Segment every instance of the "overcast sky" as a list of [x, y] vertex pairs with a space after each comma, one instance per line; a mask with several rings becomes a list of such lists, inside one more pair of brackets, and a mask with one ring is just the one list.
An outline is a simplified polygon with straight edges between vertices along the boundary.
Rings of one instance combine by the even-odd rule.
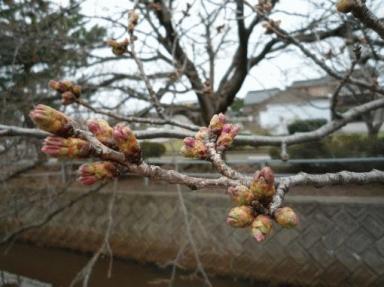
[[[269, 58], [264, 60], [255, 68], [251, 70], [242, 87], [237, 96], [242, 99], [248, 91], [271, 88], [277, 87], [281, 89], [288, 86], [294, 81], [315, 78], [325, 74], [310, 60], [304, 57], [301, 53], [292, 49], [283, 53], [275, 54], [273, 58]], [[278, 13], [271, 18], [282, 20], [281, 27], [289, 31], [298, 28], [303, 24], [300, 17], [293, 16], [288, 13], [313, 16], [322, 9], [315, 10], [309, 0], [281, 0], [276, 6], [274, 11], [284, 11], [287, 13]], [[81, 7], [85, 15], [98, 17], [113, 16], [124, 9], [128, 9], [132, 7], [132, 3], [128, 1], [114, 0], [86, 0]], [[315, 1], [316, 5], [323, 2], [326, 8], [333, 9], [331, 12], [337, 17], [341, 17], [336, 12], [334, 5], [334, 1], [326, 0]], [[216, 66], [218, 71], [225, 71], [230, 61], [225, 58], [218, 61]], [[125, 65], [115, 66], [112, 67], [113, 71], [126, 72], [128, 68], [137, 69], [134, 67], [128, 67]], [[383, 5], [380, 6], [380, 1], [376, 1], [375, 12], [382, 16], [384, 15]], [[181, 96], [183, 101], [187, 101], [196, 100], [194, 93]], [[332, 47], [325, 43], [321, 44], [317, 44], [316, 48], [325, 51]], [[96, 23], [102, 26], [111, 25], [103, 21], [94, 19], [92, 23]], [[111, 101], [110, 93], [101, 97], [103, 101]], [[118, 35], [122, 34], [115, 28], [107, 30], [109, 32]], [[134, 109], [142, 107], [142, 103], [135, 103], [130, 107]], [[168, 97], [164, 97], [162, 101], [170, 102], [172, 97], [170, 94]], [[69, 2], [65, 0], [56, 0], [60, 4], [65, 5]], [[188, 1], [174, 1], [179, 5], [185, 5]], [[107, 50], [102, 52], [106, 56], [110, 56], [110, 51]], [[195, 11], [191, 11], [191, 13], [197, 12], [200, 7], [194, 6]], [[256, 5], [258, 1], [248, 1]], [[345, 68], [348, 67], [348, 61], [345, 61]], [[343, 69], [342, 62], [338, 68]], [[223, 75], [218, 74], [217, 80]], [[149, 73], [152, 67], [147, 67]]]

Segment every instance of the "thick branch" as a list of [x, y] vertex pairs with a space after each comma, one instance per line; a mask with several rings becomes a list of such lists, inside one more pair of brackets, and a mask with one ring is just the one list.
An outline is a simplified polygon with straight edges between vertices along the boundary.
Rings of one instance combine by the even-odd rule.
[[352, 12], [353, 16], [359, 19], [363, 24], [369, 28], [373, 29], [383, 40], [384, 38], [384, 23], [371, 12], [365, 4], [365, 1], [357, 0], [355, 2], [355, 6], [353, 7]]

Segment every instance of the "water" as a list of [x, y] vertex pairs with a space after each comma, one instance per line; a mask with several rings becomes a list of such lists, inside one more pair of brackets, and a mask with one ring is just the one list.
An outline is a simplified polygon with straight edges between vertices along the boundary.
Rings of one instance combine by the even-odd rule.
[[[21, 243], [14, 243], [9, 250], [5, 247], [0, 248], [0, 270], [19, 275], [41, 282], [41, 285], [24, 282], [21, 287], [40, 286], [52, 286], [56, 287], [65, 286], [69, 286], [70, 282], [88, 261], [91, 256], [60, 249], [40, 247]], [[94, 287], [117, 286], [121, 287], [126, 286], [140, 287], [145, 286], [168, 286], [171, 273], [171, 269], [161, 269], [153, 265], [145, 264], [145, 265], [130, 261], [114, 259], [111, 279], [107, 276], [109, 264], [109, 258], [102, 258], [95, 266], [92, 273], [89, 286]], [[231, 287], [266, 286], [266, 284], [254, 284], [248, 281], [236, 282], [231, 278], [210, 278], [214, 287]], [[200, 280], [193, 280], [178, 276], [173, 287], [194, 287], [205, 286]], [[181, 270], [177, 272], [181, 275]]]

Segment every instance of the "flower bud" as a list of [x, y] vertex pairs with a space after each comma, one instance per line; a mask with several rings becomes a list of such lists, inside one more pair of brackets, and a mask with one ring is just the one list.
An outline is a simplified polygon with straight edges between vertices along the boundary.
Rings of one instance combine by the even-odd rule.
[[258, 215], [254, 220], [252, 223], [251, 231], [253, 236], [256, 240], [256, 241], [260, 242], [266, 239], [269, 234], [271, 233], [272, 227], [272, 223], [271, 219], [267, 216], [263, 215]]
[[112, 127], [109, 126], [108, 122], [102, 119], [92, 119], [87, 121], [87, 125], [90, 132], [91, 131], [100, 142], [108, 146], [112, 146], [114, 144], [113, 135], [113, 131]]
[[103, 180], [110, 179], [119, 175], [119, 171], [116, 165], [108, 161], [100, 162], [88, 163], [84, 164], [79, 167], [79, 176], [78, 181], [85, 185], [91, 185], [99, 181]]
[[220, 134], [224, 126], [225, 122], [225, 118], [224, 114], [220, 113], [221, 114], [215, 114], [212, 118], [209, 125], [209, 129], [214, 133], [216, 134]]
[[277, 28], [278, 29], [279, 29], [281, 22], [281, 20], [270, 20], [265, 22], [261, 25], [265, 28], [265, 34], [273, 34]]
[[62, 136], [67, 136], [71, 134], [73, 130], [73, 125], [72, 127], [71, 119], [64, 114], [50, 107], [45, 105], [39, 104], [31, 111], [29, 115], [32, 120], [36, 125], [39, 128], [48, 132], [54, 133], [54, 134]]
[[207, 136], [209, 132], [209, 129], [206, 127], [201, 127], [197, 133], [195, 135], [195, 139], [198, 140], [204, 141]]
[[223, 151], [229, 148], [240, 129], [240, 127], [236, 125], [229, 124], [225, 124], [223, 127], [223, 128], [220, 135], [217, 140], [217, 148], [219, 151]]
[[64, 92], [64, 86], [61, 85], [59, 81], [54, 80], [50, 80], [48, 83], [48, 85], [50, 88], [59, 92]]
[[228, 189], [228, 193], [231, 195], [232, 199], [236, 205], [240, 206], [245, 205], [251, 205], [252, 201], [254, 200], [254, 196], [252, 192], [246, 186], [242, 185], [241, 185], [234, 186], [230, 186]]
[[233, 227], [245, 227], [251, 224], [254, 218], [253, 215], [252, 208], [248, 206], [239, 206], [231, 209], [228, 214], [226, 222]]
[[72, 91], [77, 97], [77, 99], [80, 95], [82, 90], [82, 87], [79, 85], [75, 85], [72, 87]]
[[270, 185], [273, 185], [274, 183], [274, 179], [275, 179], [273, 171], [270, 167], [266, 166], [267, 167], [263, 167], [260, 171], [256, 171], [254, 178], [256, 180], [263, 179], [264, 182]]
[[282, 207], [284, 208], [279, 208], [275, 211], [274, 216], [277, 223], [283, 227], [288, 228], [292, 228], [298, 225], [298, 221], [299, 222], [297, 214], [289, 207]]
[[256, 171], [254, 178], [250, 186], [250, 189], [254, 196], [256, 200], [263, 201], [270, 201], [274, 195], [275, 193], [274, 179], [274, 175], [272, 169], [269, 167], [265, 167], [260, 170], [261, 171]]
[[348, 13], [352, 11], [355, 6], [354, 0], [339, 0], [336, 4], [336, 8], [338, 12], [344, 13]]
[[111, 47], [112, 49], [113, 54], [117, 55], [115, 56], [120, 56], [127, 52], [127, 48], [129, 43], [129, 40], [128, 39], [122, 40], [124, 41], [119, 42], [115, 40], [109, 39], [111, 40], [107, 40], [107, 45]]
[[190, 137], [188, 137], [184, 139], [184, 144], [181, 150], [181, 152], [185, 157], [202, 159], [206, 159], [208, 155], [207, 149], [203, 141]]
[[130, 128], [124, 124], [120, 123], [115, 126], [112, 133], [116, 144], [119, 150], [124, 153], [127, 159], [131, 162], [135, 163], [139, 163], [141, 159], [141, 149], [136, 137]]
[[65, 92], [61, 94], [62, 98], [61, 102], [62, 102], [63, 105], [68, 105], [73, 103], [74, 101], [75, 103], [76, 98], [75, 94], [73, 92], [69, 91], [68, 91], [66, 92]]
[[253, 195], [255, 200], [264, 201], [271, 201], [275, 193], [275, 189], [274, 185], [271, 185], [267, 184], [262, 180], [253, 180], [249, 188]]
[[65, 138], [54, 136], [48, 136], [44, 141], [41, 151], [53, 157], [64, 158], [85, 158], [89, 156], [91, 152], [91, 148], [89, 143], [81, 139], [75, 138]]
[[129, 32], [133, 32], [138, 23], [139, 18], [139, 14], [134, 10], [132, 10], [129, 12], [128, 29]]

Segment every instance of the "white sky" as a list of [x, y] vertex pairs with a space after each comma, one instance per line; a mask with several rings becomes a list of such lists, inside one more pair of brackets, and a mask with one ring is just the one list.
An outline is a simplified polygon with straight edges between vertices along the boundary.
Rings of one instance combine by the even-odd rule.
[[[292, 51], [281, 53], [272, 58], [264, 60], [256, 67], [251, 70], [243, 85], [237, 96], [243, 98], [248, 91], [276, 87], [283, 88], [290, 85], [294, 81], [315, 78], [324, 73], [310, 61], [312, 60], [306, 58], [299, 52]], [[115, 15], [123, 9], [128, 9], [132, 7], [132, 3], [128, 1], [114, 0], [103, 1], [101, 0], [86, 0], [83, 4], [83, 11], [85, 15], [100, 17]], [[305, 0], [281, 0], [276, 6], [274, 11], [284, 11], [290, 13], [309, 15], [315, 18], [317, 10], [313, 10], [311, 1]], [[282, 28], [289, 30], [297, 28], [304, 24], [300, 21], [300, 17], [295, 17], [282, 13], [278, 13], [271, 18], [282, 20]], [[127, 67], [127, 65], [112, 66], [111, 68], [104, 65], [102, 69], [112, 69], [119, 72], [135, 71], [136, 67]], [[225, 57], [217, 62], [217, 71], [225, 71], [230, 61]], [[327, 0], [318, 1], [314, 0], [315, 3], [324, 3], [325, 7], [335, 10], [333, 1]], [[194, 93], [190, 93], [182, 96], [182, 100], [186, 101], [196, 100]], [[380, 6], [380, 0], [376, 10], [378, 16], [383, 16], [384, 12], [383, 5]], [[326, 44], [316, 45], [316, 49], [321, 49], [321, 51], [326, 51], [331, 47]], [[144, 106], [139, 102], [132, 102], [129, 109], [135, 109]], [[111, 101], [111, 94], [107, 93], [100, 97], [106, 102]], [[263, 34], [261, 28], [257, 28], [255, 32], [258, 37], [269, 37]], [[118, 29], [115, 28], [107, 30], [117, 36], [121, 36]], [[105, 27], [106, 22], [99, 20], [94, 20], [93, 22]], [[173, 99], [170, 94], [168, 97], [164, 97], [163, 101], [169, 102]], [[68, 1], [64, 0], [57, 0], [58, 4], [66, 5]], [[109, 50], [100, 53], [106, 56], [112, 56]], [[185, 5], [188, 1], [174, 1], [180, 5]], [[216, 84], [223, 73], [217, 73]], [[150, 67], [145, 66], [149, 74], [154, 67]], [[233, 51], [229, 51], [228, 55], [232, 55], [235, 48], [233, 45]], [[258, 1], [248, 1], [254, 4]], [[196, 7], [195, 12], [202, 7]], [[334, 17], [340, 17], [336, 12]], [[348, 62], [346, 62], [344, 67], [348, 67]], [[128, 18], [124, 17], [123, 22]], [[317, 11], [324, 11], [320, 9]]]

